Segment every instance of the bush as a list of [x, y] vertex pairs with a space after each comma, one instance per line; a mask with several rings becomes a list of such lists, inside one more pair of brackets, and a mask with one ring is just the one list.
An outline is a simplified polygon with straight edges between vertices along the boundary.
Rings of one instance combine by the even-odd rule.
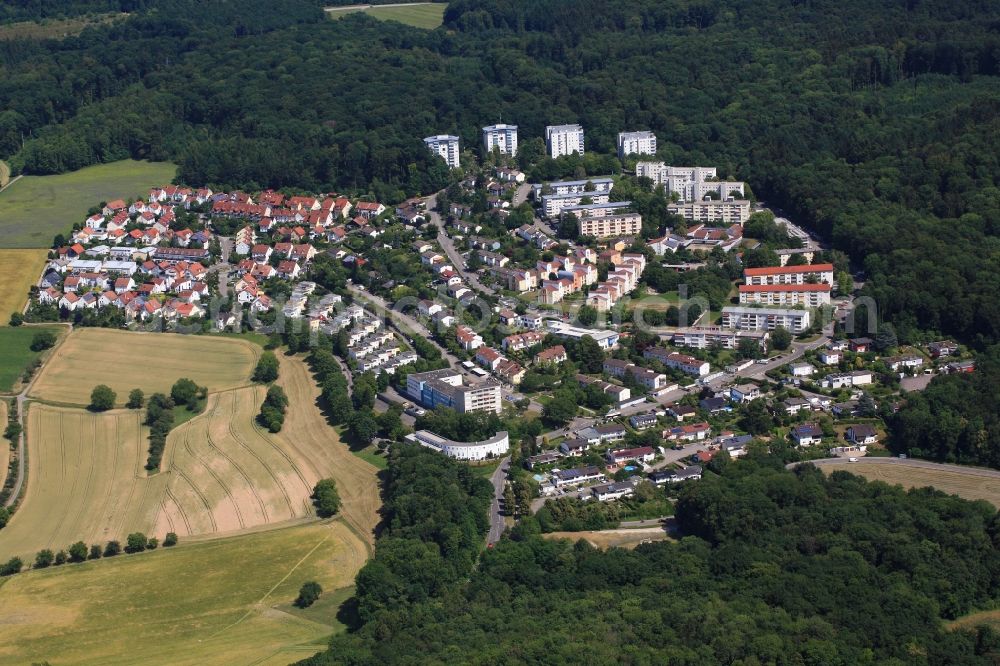
[[318, 481], [314, 487], [314, 491], [311, 497], [318, 514], [321, 517], [327, 517], [335, 515], [339, 511], [340, 505], [340, 499], [333, 479], [329, 478]]
[[68, 560], [68, 556], [65, 550], [60, 550], [55, 554], [54, 564], [57, 566], [65, 564]]
[[172, 547], [178, 543], [178, 538], [176, 534], [172, 532], [168, 532], [165, 537], [163, 544], [164, 547]]
[[36, 554], [34, 568], [39, 569], [49, 567], [53, 562], [55, 558], [54, 553], [49, 549], [43, 549]]
[[23, 563], [21, 559], [17, 557], [13, 557], [4, 564], [0, 566], [0, 576], [8, 576], [19, 573], [23, 567]]
[[144, 405], [145, 401], [144, 393], [141, 389], [137, 388], [132, 390], [129, 394], [128, 402], [126, 403], [126, 407], [130, 409], [139, 409]]
[[10, 327], [17, 327], [22, 325], [24, 321], [24, 316], [20, 313], [14, 313], [10, 316], [9, 323]]
[[[14, 443], [19, 437], [22, 431], [22, 428], [20, 424], [12, 421], [6, 427], [4, 433], [4, 437]], [[4, 470], [0, 470], [1, 473]]]
[[312, 605], [320, 596], [322, 592], [321, 586], [316, 581], [308, 581], [301, 586], [299, 594], [294, 603], [298, 608], [306, 608]]
[[128, 535], [125, 548], [125, 553], [135, 553], [144, 551], [146, 549], [148, 541], [146, 536], [142, 533], [136, 532]]
[[121, 553], [121, 544], [117, 540], [113, 540], [108, 542], [105, 548], [103, 553], [105, 557], [112, 557], [117, 555]]
[[274, 353], [266, 350], [261, 356], [253, 373], [252, 377], [253, 381], [261, 383], [269, 383], [275, 381], [278, 377], [278, 360]]
[[279, 432], [283, 425], [284, 417], [288, 404], [288, 400], [287, 396], [281, 387], [272, 385], [268, 389], [267, 394], [257, 418], [259, 423], [273, 433]]
[[100, 544], [91, 545], [88, 557], [89, 560], [94, 560], [102, 558], [102, 550]]
[[192, 412], [197, 409], [200, 390], [196, 383], [189, 379], [185, 378], [181, 378], [176, 381], [171, 390], [171, 397], [176, 405], [187, 405]]
[[154, 537], [150, 537], [147, 541], [146, 548], [148, 550], [154, 550], [158, 547], [159, 543], [158, 539]]
[[56, 340], [56, 336], [54, 332], [47, 330], [43, 330], [36, 333], [33, 338], [29, 348], [33, 351], [38, 352], [54, 347]]
[[0, 528], [4, 528], [9, 520], [10, 514], [10, 510], [4, 507], [0, 507]]
[[86, 561], [88, 552], [85, 542], [79, 541], [69, 546], [69, 560], [74, 563]]
[[95, 387], [91, 393], [90, 404], [90, 409], [94, 411], [104, 411], [113, 409], [117, 395], [110, 387], [102, 384]]

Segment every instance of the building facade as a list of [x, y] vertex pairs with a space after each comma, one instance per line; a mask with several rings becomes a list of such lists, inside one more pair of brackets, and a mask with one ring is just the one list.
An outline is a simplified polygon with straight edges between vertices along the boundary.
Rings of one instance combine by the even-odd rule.
[[501, 124], [503, 123], [484, 127], [482, 129], [484, 151], [489, 154], [496, 148], [500, 153], [510, 155], [516, 155], [517, 149], [517, 133], [518, 127], [515, 125]]
[[795, 284], [819, 283], [832, 284], [834, 268], [833, 264], [822, 264], [774, 267], [749, 268], [744, 270], [744, 280], [747, 285]]
[[490, 379], [474, 385], [463, 385], [462, 374], [450, 368], [422, 373], [414, 373], [407, 376], [407, 394], [425, 407], [432, 409], [440, 406], [449, 407], [460, 413], [483, 411], [501, 412], [501, 382]]
[[429, 150], [443, 158], [450, 168], [459, 168], [460, 164], [459, 151], [459, 137], [451, 135], [439, 135], [424, 138], [424, 141]]
[[631, 132], [619, 132], [617, 140], [618, 157], [623, 160], [627, 155], [634, 154], [655, 155], [657, 148], [656, 137], [654, 133], [650, 131], [635, 131]]
[[569, 125], [547, 126], [545, 131], [547, 151], [550, 157], [555, 158], [565, 155], [569, 155], [575, 152], [584, 155], [584, 131], [581, 125]]
[[746, 200], [697, 200], [681, 203], [674, 203], [668, 204], [667, 209], [669, 213], [681, 216], [687, 220], [698, 222], [709, 223], [721, 222], [731, 224], [738, 224], [743, 225], [750, 216], [750, 202]]
[[672, 341], [674, 345], [699, 349], [707, 349], [714, 345], [719, 345], [725, 349], [737, 349], [741, 340], [750, 339], [754, 341], [761, 347], [765, 345], [770, 333], [764, 331], [741, 331], [711, 326], [697, 327], [680, 328], [673, 334]]
[[509, 451], [509, 437], [506, 431], [497, 432], [493, 437], [487, 440], [476, 442], [459, 442], [447, 439], [427, 430], [419, 430], [406, 436], [407, 440], [413, 442], [442, 453], [447, 456], [461, 460], [481, 460], [502, 457]]
[[831, 304], [831, 286], [827, 284], [809, 284], [747, 285], [739, 285], [740, 304], [750, 303], [768, 305], [801, 306], [813, 308]]
[[740, 181], [721, 181], [717, 179], [717, 171], [715, 167], [679, 167], [669, 166], [661, 162], [638, 162], [635, 175], [650, 178], [655, 185], [663, 185], [667, 193], [676, 193], [682, 201], [700, 201], [710, 194], [715, 195], [721, 200], [734, 198], [737, 192], [739, 197], [745, 196], [745, 184]]
[[811, 324], [811, 314], [809, 310], [803, 309], [783, 309], [728, 306], [722, 309], [722, 319], [721, 323], [723, 327], [744, 330], [774, 330], [779, 327], [784, 328], [794, 333], [801, 333], [808, 329]]

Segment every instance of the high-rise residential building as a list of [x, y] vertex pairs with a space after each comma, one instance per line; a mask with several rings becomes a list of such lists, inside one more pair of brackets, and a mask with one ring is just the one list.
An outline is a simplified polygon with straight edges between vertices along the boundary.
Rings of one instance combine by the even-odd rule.
[[440, 406], [449, 407], [460, 413], [480, 411], [492, 411], [499, 414], [501, 410], [501, 384], [495, 380], [490, 379], [474, 385], [463, 385], [462, 373], [450, 369], [444, 369], [420, 373], [411, 373], [407, 378], [407, 393], [426, 407], [433, 409]]
[[584, 155], [584, 132], [582, 126], [577, 125], [546, 126], [546, 145], [550, 157], [555, 158], [565, 155], [569, 155], [575, 152]]
[[437, 135], [435, 136], [427, 137], [423, 139], [429, 150], [443, 158], [450, 168], [459, 168], [460, 164], [459, 149], [459, 137], [451, 135]]
[[634, 131], [632, 132], [620, 132], [617, 139], [618, 153], [619, 158], [624, 159], [625, 156], [632, 154], [655, 155], [657, 148], [656, 137], [654, 133], [650, 131]]
[[516, 155], [517, 149], [517, 125], [499, 124], [482, 127], [484, 152], [491, 153], [496, 147], [502, 154]]
[[721, 200], [745, 197], [745, 184], [740, 181], [721, 181], [717, 179], [717, 171], [715, 167], [674, 167], [661, 162], [639, 162], [636, 166], [636, 176], [650, 178], [655, 185], [663, 185], [668, 193], [676, 193], [682, 201], [700, 201], [711, 193]]

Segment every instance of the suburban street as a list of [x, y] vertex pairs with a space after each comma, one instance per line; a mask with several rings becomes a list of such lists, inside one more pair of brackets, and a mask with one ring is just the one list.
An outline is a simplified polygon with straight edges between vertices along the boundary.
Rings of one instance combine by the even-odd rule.
[[437, 204], [437, 193], [425, 199], [426, 208], [429, 221], [438, 228], [437, 240], [445, 252], [457, 272], [461, 274], [464, 280], [474, 288], [489, 295], [495, 295], [495, 290], [482, 284], [476, 273], [465, 270], [465, 261], [455, 247], [452, 239], [446, 234], [444, 224], [440, 214], [435, 211]]

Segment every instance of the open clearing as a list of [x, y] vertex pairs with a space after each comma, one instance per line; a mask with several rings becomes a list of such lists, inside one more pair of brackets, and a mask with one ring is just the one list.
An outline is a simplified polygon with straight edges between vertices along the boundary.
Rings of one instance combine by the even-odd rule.
[[51, 330], [59, 335], [66, 330], [64, 326], [44, 326], [0, 327], [0, 393], [10, 393], [14, 387], [19, 381], [29, 363], [45, 352], [35, 352], [30, 349], [31, 342], [35, 334], [41, 330]]
[[66, 19], [50, 19], [38, 22], [30, 21], [13, 23], [0, 26], [0, 40], [29, 39], [58, 39], [68, 36], [80, 34], [87, 27], [108, 23], [118, 17], [125, 17], [127, 14], [110, 13], [91, 17], [82, 17]]
[[27, 302], [29, 289], [36, 284], [47, 259], [47, 250], [41, 249], [0, 249], [0, 325], [5, 325], [13, 313], [22, 311]]
[[1000, 509], [1000, 479], [957, 471], [929, 468], [908, 464], [904, 461], [899, 461], [892, 464], [872, 462], [861, 459], [855, 463], [824, 463], [818, 467], [828, 474], [839, 469], [863, 476], [868, 479], [881, 481], [894, 485], [901, 485], [906, 488], [933, 487], [943, 492], [971, 500], [986, 500]]
[[[184, 543], [172, 549], [34, 571], [0, 581], [0, 663], [23, 664], [47, 660], [54, 664], [288, 664], [324, 649], [327, 637], [344, 629], [335, 619], [337, 606], [350, 594], [354, 576], [367, 558], [367, 549], [339, 519], [198, 543]], [[315, 606], [301, 611], [290, 606], [302, 582], [315, 579], [325, 591]]]
[[392, 20], [419, 28], [432, 30], [442, 24], [445, 10], [448, 5], [441, 3], [412, 3], [397, 5], [358, 5], [327, 8], [326, 10], [331, 18], [338, 19], [349, 13], [362, 12], [381, 20]]
[[565, 532], [555, 532], [543, 534], [544, 538], [552, 540], [568, 539], [574, 542], [583, 539], [599, 549], [606, 549], [612, 547], [633, 548], [642, 543], [653, 541], [670, 540], [669, 536], [663, 527], [652, 527], [648, 528], [618, 529], [595, 531]]
[[103, 201], [140, 196], [146, 198], [150, 187], [168, 184], [177, 172], [173, 163], [125, 160], [116, 162], [88, 167], [71, 173], [43, 176], [23, 176], [0, 194], [0, 248], [48, 248], [57, 233], [67, 233], [75, 222], [83, 222], [88, 210]]
[[106, 384], [116, 391], [119, 404], [124, 405], [131, 389], [140, 388], [148, 395], [155, 392], [168, 392], [177, 379], [187, 377], [212, 391], [219, 391], [248, 384], [250, 375], [260, 353], [260, 348], [245, 340], [204, 335], [187, 335], [160, 333], [140, 333], [108, 329], [84, 328], [73, 331], [45, 365], [31, 390], [31, 397], [64, 404], [87, 405], [93, 386]]

